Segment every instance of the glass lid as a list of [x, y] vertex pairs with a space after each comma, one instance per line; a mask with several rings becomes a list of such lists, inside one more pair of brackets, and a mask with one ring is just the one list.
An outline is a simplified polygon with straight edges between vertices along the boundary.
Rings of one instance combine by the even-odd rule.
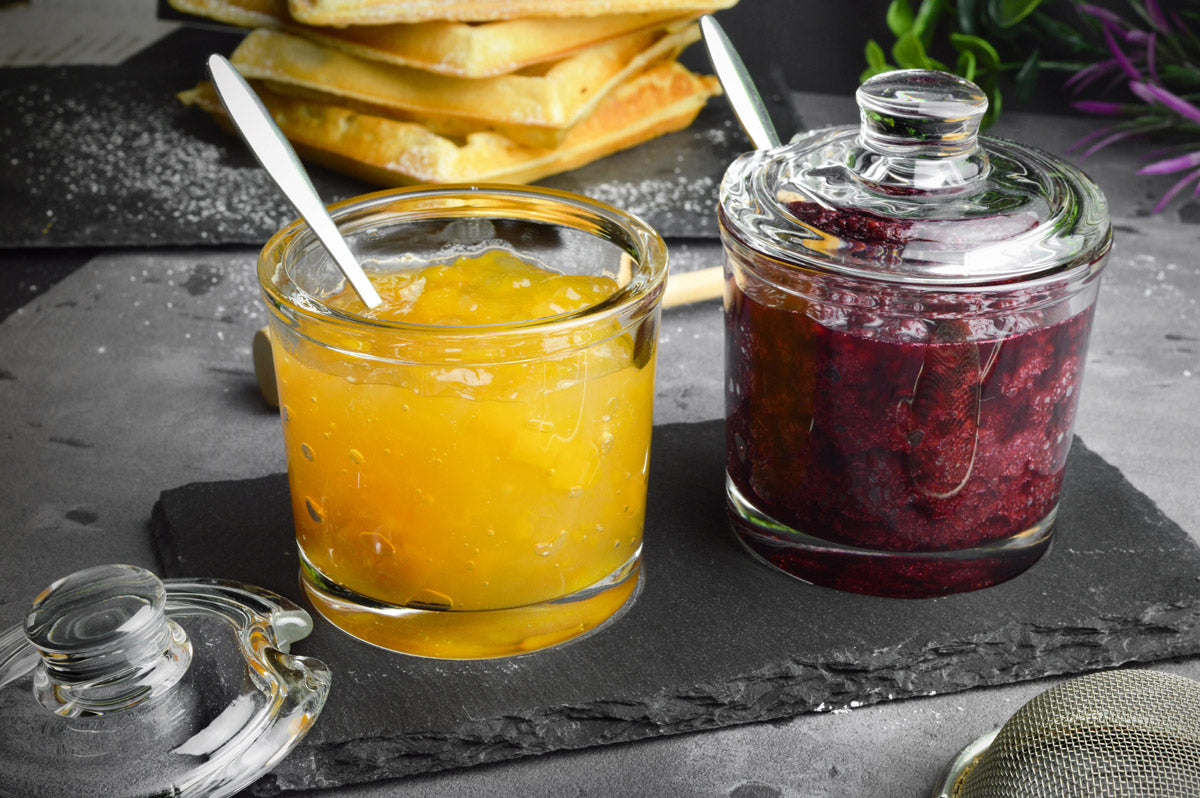
[[210, 580], [160, 580], [148, 571], [129, 565], [104, 565], [80, 571], [54, 582], [36, 598], [24, 622], [0, 636], [0, 796], [56, 796], [122, 798], [149, 796], [230, 796], [267, 772], [306, 734], [322, 708], [329, 689], [330, 673], [321, 661], [287, 654], [290, 644], [309, 635], [313, 622], [306, 612], [280, 596], [255, 587]]
[[879, 75], [863, 84], [856, 93], [862, 124], [801, 134], [784, 146], [745, 154], [731, 165], [721, 185], [720, 215], [724, 230], [743, 244], [780, 261], [885, 281], [949, 285], [1032, 280], [1097, 260], [1112, 244], [1106, 199], [1098, 187], [1078, 169], [1042, 151], [1005, 140], [978, 136], [979, 122], [987, 107], [986, 97], [975, 84], [948, 73], [923, 70], [900, 70]]

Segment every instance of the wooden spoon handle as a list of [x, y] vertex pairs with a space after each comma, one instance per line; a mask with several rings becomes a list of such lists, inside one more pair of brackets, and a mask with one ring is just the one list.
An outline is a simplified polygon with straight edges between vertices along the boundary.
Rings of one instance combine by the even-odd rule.
[[670, 308], [720, 297], [723, 292], [723, 268], [718, 266], [670, 275], [665, 288], [662, 304], [663, 308]]

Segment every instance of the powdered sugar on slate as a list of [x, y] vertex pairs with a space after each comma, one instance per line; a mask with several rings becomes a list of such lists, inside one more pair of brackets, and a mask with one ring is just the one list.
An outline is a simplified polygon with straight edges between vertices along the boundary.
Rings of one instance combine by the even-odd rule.
[[[207, 115], [181, 105], [174, 94], [192, 86], [199, 76], [193, 70], [165, 70], [154, 73], [134, 67], [55, 67], [0, 70], [0, 172], [0, 246], [118, 246], [228, 244], [259, 245], [296, 214], [239, 140], [218, 128]], [[663, 137], [576, 170], [547, 179], [543, 184], [588, 195], [639, 215], [667, 237], [715, 237], [716, 190], [721, 176], [738, 148], [724, 104], [712, 104], [688, 130]], [[319, 167], [310, 167], [315, 186], [328, 203], [378, 188]]]

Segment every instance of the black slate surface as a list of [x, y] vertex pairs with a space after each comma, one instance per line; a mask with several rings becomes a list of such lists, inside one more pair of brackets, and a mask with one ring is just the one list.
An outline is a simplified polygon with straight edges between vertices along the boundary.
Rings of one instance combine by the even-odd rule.
[[[336, 674], [330, 699], [315, 729], [295, 751], [253, 789], [257, 794], [360, 782], [503, 760], [543, 752], [633, 740], [864, 704], [1200, 653], [1200, 549], [1112, 466], [1076, 440], [1070, 457], [1054, 547], [1037, 565], [1013, 581], [974, 593], [915, 601], [850, 595], [802, 583], [751, 560], [728, 532], [723, 512], [723, 435], [721, 421], [655, 428], [645, 540], [646, 586], [630, 612], [596, 634], [564, 647], [512, 659], [451, 663], [390, 654], [359, 643], [319, 619], [313, 635], [292, 650], [324, 659]], [[285, 475], [273, 475], [253, 480], [194, 484], [164, 492], [154, 510], [153, 526], [165, 576], [217, 576], [255, 583], [300, 600]]]
[[[191, 67], [148, 65], [7, 68], [0, 71], [0, 209], [0, 247], [261, 244], [295, 214], [239, 140], [222, 132], [204, 113], [181, 106], [174, 95], [202, 78], [201, 60]], [[749, 148], [724, 99], [716, 98], [692, 126], [564, 174], [548, 178], [540, 184], [585, 194], [639, 214], [666, 237], [716, 238], [715, 206], [719, 180], [733, 157]], [[312, 167], [314, 184], [327, 203], [380, 188], [319, 167]], [[794, 129], [782, 93], [771, 98], [772, 113], [783, 131]]]

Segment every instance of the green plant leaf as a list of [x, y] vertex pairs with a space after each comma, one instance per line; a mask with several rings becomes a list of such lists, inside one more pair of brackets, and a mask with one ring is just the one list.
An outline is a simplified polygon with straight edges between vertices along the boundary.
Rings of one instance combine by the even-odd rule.
[[920, 38], [923, 48], [927, 49], [931, 46], [934, 33], [940, 18], [946, 9], [946, 0], [923, 0], [917, 10], [911, 30]]
[[989, 103], [988, 108], [981, 120], [981, 127], [985, 129], [991, 126], [1000, 115], [1002, 108], [1002, 97], [999, 86], [992, 82], [985, 90]]
[[1042, 0], [989, 0], [988, 9], [993, 20], [999, 27], [1009, 28], [1017, 24], [1035, 10], [1040, 4]]
[[858, 79], [860, 84], [877, 75], [894, 70], [895, 66], [885, 66], [881, 68], [876, 68], [868, 67], [861, 72]]
[[892, 57], [901, 68], [918, 69], [930, 69], [931, 60], [926, 53], [920, 39], [913, 30], [899, 37], [892, 48]]
[[1017, 96], [1023, 99], [1029, 99], [1035, 90], [1037, 78], [1040, 67], [1040, 53], [1038, 49], [1034, 49], [1027, 59], [1023, 62], [1014, 77], [1014, 84]]
[[915, 16], [909, 0], [892, 0], [888, 7], [886, 14], [886, 22], [889, 29], [897, 38], [912, 29], [915, 20]]
[[876, 70], [886, 71], [889, 66], [883, 49], [875, 40], [868, 40], [865, 47], [864, 55], [869, 69]]
[[869, 40], [865, 47], [865, 56], [868, 66], [859, 76], [860, 83], [876, 75], [894, 70], [896, 67], [889, 63], [881, 46], [873, 40]]
[[1107, 50], [1102, 45], [1097, 45], [1095, 40], [1090, 40], [1082, 35], [1080, 31], [1068, 24], [1056, 19], [1045, 13], [1039, 12], [1032, 15], [1028, 24], [1037, 31], [1039, 38], [1054, 41], [1057, 46], [1065, 46], [1071, 53], [1084, 53], [1107, 54]]
[[1159, 77], [1166, 83], [1185, 90], [1189, 88], [1200, 87], [1200, 76], [1195, 69], [1186, 66], [1175, 64], [1158, 65]]
[[965, 50], [959, 53], [956, 66], [956, 73], [969, 81], [974, 81], [975, 77], [977, 64], [975, 53], [969, 50]]
[[958, 19], [958, 26], [961, 32], [970, 35], [975, 35], [978, 31], [978, 13], [977, 0], [958, 0], [956, 7]]
[[957, 33], [950, 33], [950, 39], [956, 50], [961, 53], [970, 52], [975, 55], [979, 70], [990, 71], [997, 69], [1000, 63], [1000, 57], [994, 46], [981, 37]]

